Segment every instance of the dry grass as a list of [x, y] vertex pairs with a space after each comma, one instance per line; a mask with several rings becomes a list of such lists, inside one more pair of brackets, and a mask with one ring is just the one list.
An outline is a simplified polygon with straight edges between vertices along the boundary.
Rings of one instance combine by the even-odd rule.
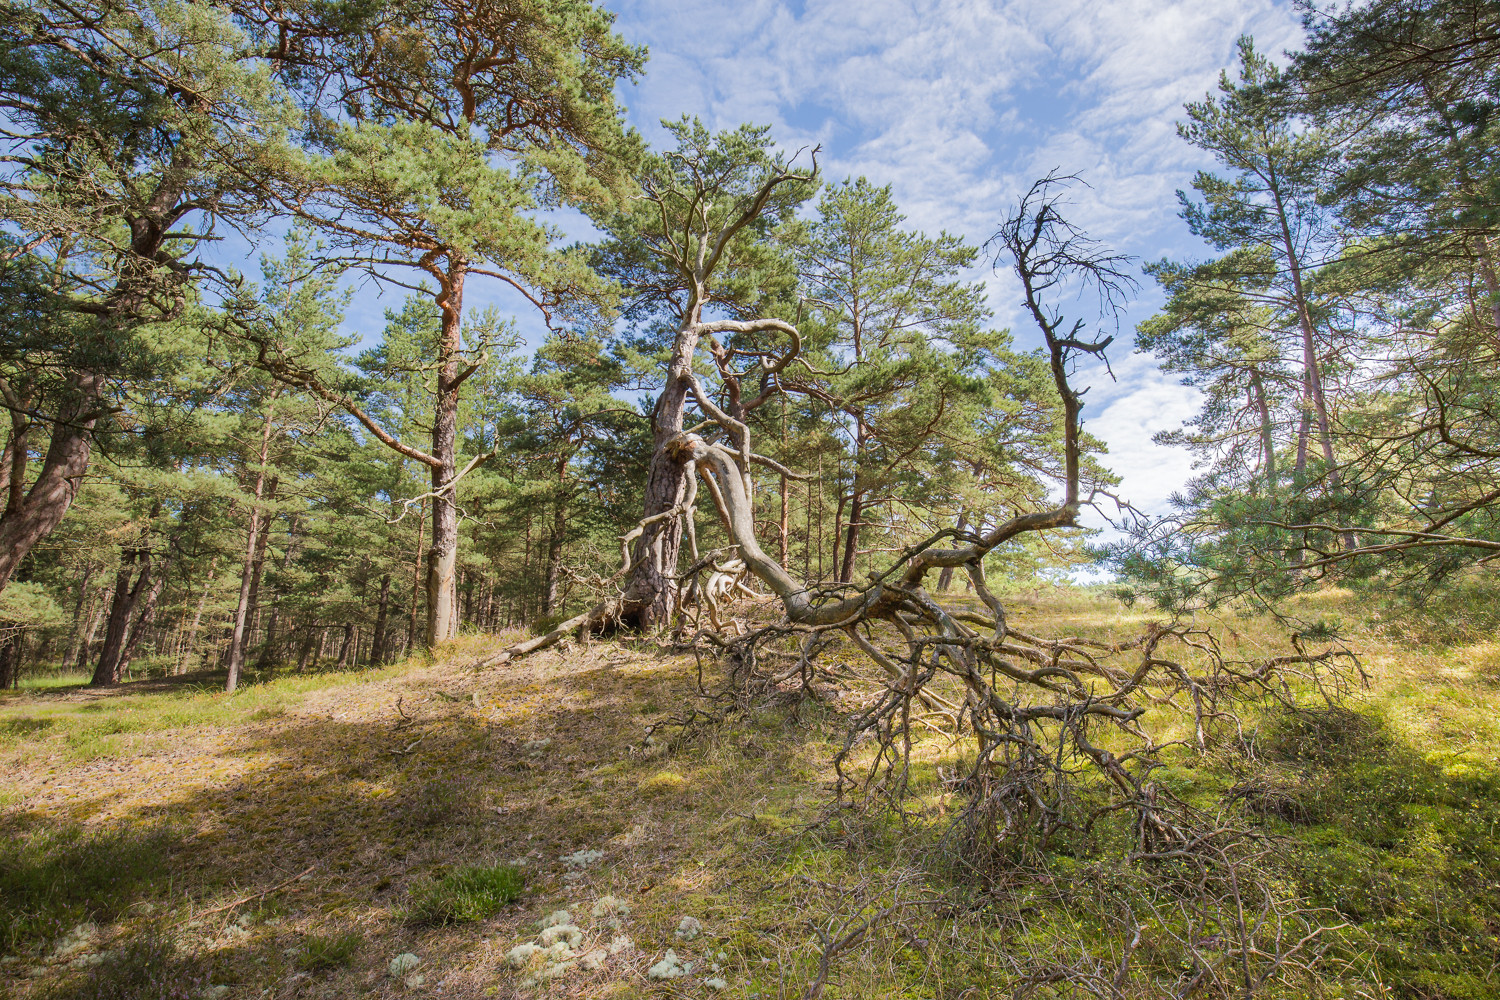
[[[155, 975], [227, 987], [222, 997], [799, 996], [818, 973], [818, 931], [831, 935], [873, 913], [896, 907], [831, 965], [824, 997], [1011, 996], [1019, 958], [1118, 949], [1076, 895], [1115, 877], [1080, 855], [1017, 868], [979, 892], [934, 851], [956, 802], [936, 770], [964, 751], [936, 735], [918, 743], [914, 817], [828, 814], [831, 768], [847, 705], [757, 703], [681, 742], [663, 722], [707, 704], [695, 696], [696, 662], [644, 643], [606, 642], [549, 651], [498, 671], [474, 673], [463, 665], [493, 640], [463, 639], [435, 665], [414, 662], [379, 672], [268, 681], [234, 696], [167, 686], [127, 685], [106, 695], [55, 687], [0, 699], [0, 766], [8, 777], [0, 807], [3, 982], [15, 996], [84, 996], [140, 942], [168, 942], [179, 974], [154, 943]], [[1493, 644], [1446, 650], [1407, 650], [1370, 635], [1358, 637], [1373, 684], [1356, 705], [1446, 781], [1500, 773], [1500, 655]], [[533, 988], [504, 959], [509, 948], [536, 937], [536, 921], [566, 906], [593, 947], [626, 933], [637, 947]], [[418, 919], [420, 893], [461, 869], [521, 863], [525, 892], [490, 918], [444, 923]], [[1107, 637], [1133, 631], [1150, 616], [1096, 596], [1066, 592], [1017, 601], [1015, 620], [1029, 630]], [[1324, 804], [1306, 798], [1307, 764], [1277, 761], [1295, 802], [1263, 819], [1280, 835], [1316, 840], [1338, 823], [1309, 821]], [[1220, 762], [1176, 761], [1164, 777], [1190, 794], [1216, 795], [1245, 776]], [[1361, 970], [1323, 995], [1381, 995], [1380, 947], [1367, 932], [1345, 956]], [[1403, 995], [1434, 1000], [1483, 997], [1496, 945], [1477, 941], [1470, 994], [1430, 977]], [[1247, 651], [1276, 644], [1265, 622], [1226, 621], [1220, 634]], [[659, 983], [646, 974], [669, 947], [696, 968], [686, 977]], [[630, 903], [618, 929], [589, 911], [606, 894]], [[53, 956], [60, 940], [86, 920], [98, 930], [77, 953]], [[420, 980], [391, 978], [389, 960], [405, 951], [421, 956]], [[673, 934], [685, 913], [701, 919], [705, 933], [689, 941]], [[583, 868], [560, 859], [586, 849], [603, 855]], [[1348, 614], [1336, 594], [1312, 611]], [[106, 965], [70, 967], [82, 955], [102, 955]], [[717, 974], [729, 988], [715, 995], [702, 981]], [[336, 942], [337, 960], [309, 960]], [[1131, 996], [1152, 996], [1148, 976]]]

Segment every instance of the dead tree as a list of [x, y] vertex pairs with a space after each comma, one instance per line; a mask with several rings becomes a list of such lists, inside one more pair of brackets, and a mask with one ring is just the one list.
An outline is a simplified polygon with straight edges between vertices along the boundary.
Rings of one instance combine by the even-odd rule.
[[[1026, 830], [1048, 832], [1067, 822], [1059, 803], [1059, 783], [1076, 761], [1090, 768], [1113, 794], [1100, 814], [1126, 810], [1134, 815], [1138, 855], [1155, 856], [1196, 843], [1182, 807], [1149, 780], [1161, 745], [1141, 725], [1148, 701], [1180, 706], [1190, 717], [1200, 747], [1239, 691], [1271, 689], [1287, 671], [1319, 675], [1343, 654], [1303, 650], [1260, 661], [1232, 661], [1206, 632], [1180, 622], [1154, 623], [1132, 640], [1116, 643], [1033, 635], [1012, 626], [985, 578], [985, 555], [1023, 535], [1077, 526], [1080, 510], [1097, 500], [1097, 490], [1085, 480], [1085, 447], [1081, 426], [1082, 394], [1071, 382], [1079, 358], [1101, 358], [1113, 338], [1085, 336], [1085, 322], [1066, 320], [1049, 302], [1084, 288], [1098, 294], [1101, 316], [1113, 315], [1130, 289], [1125, 258], [1102, 248], [1062, 218], [1058, 204], [1069, 178], [1050, 175], [1034, 184], [988, 245], [1018, 276], [1027, 310], [1043, 337], [1063, 419], [1060, 502], [1043, 509], [973, 519], [984, 531], [945, 530], [901, 552], [892, 565], [859, 586], [812, 587], [763, 550], [755, 534], [752, 464], [796, 474], [753, 452], [750, 425], [727, 410], [690, 370], [680, 375], [707, 421], [664, 442], [656, 457], [708, 491], [732, 541], [734, 557], [781, 603], [783, 621], [738, 637], [699, 631], [742, 661], [755, 661], [757, 649], [792, 640], [799, 649], [794, 670], [803, 671], [834, 638], [845, 637], [881, 671], [885, 688], [874, 704], [856, 716], [838, 764], [842, 791], [857, 787], [901, 799], [909, 760], [914, 703], [966, 728], [976, 743], [969, 773], [956, 783], [968, 792], [968, 832], [991, 843]], [[785, 351], [758, 353], [750, 367], [738, 373], [720, 365], [727, 399], [737, 398], [739, 382], [758, 373], [779, 371], [796, 359], [801, 340], [795, 327], [778, 320], [700, 323], [694, 335], [728, 331], [781, 333], [790, 345]], [[622, 539], [622, 579], [641, 556], [629, 546], [662, 519], [681, 522], [691, 537], [696, 491], [688, 488], [674, 506], [644, 519]], [[551, 644], [581, 627], [619, 613], [617, 597], [559, 626], [557, 630], [478, 661], [495, 664]], [[926, 589], [928, 575], [950, 568], [967, 574], [979, 606], [945, 603]], [[854, 774], [858, 743], [873, 734], [877, 750], [860, 775]]]

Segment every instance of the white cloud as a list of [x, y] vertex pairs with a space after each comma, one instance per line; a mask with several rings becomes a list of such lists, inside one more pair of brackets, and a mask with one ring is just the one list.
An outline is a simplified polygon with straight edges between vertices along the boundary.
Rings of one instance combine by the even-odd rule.
[[[746, 121], [769, 123], [786, 148], [822, 142], [826, 177], [864, 174], [878, 183], [890, 183], [912, 224], [931, 231], [942, 227], [982, 243], [1030, 181], [1053, 168], [1081, 173], [1091, 186], [1074, 193], [1071, 218], [1096, 237], [1143, 259], [1202, 255], [1177, 219], [1174, 192], [1210, 161], [1176, 137], [1183, 102], [1201, 98], [1235, 57], [1234, 40], [1248, 32], [1267, 53], [1295, 46], [1299, 33], [1295, 11], [1281, 0], [1204, 3], [1200, 0], [814, 0], [798, 5], [762, 0], [731, 4], [709, 0], [604, 0], [619, 15], [618, 30], [653, 50], [645, 78], [628, 96], [634, 122], [651, 137], [656, 119], [694, 113], [721, 129]], [[1108, 464], [1123, 476], [1122, 495], [1158, 513], [1191, 472], [1187, 454], [1150, 443], [1154, 432], [1179, 426], [1195, 410], [1195, 396], [1123, 345], [1115, 353], [1116, 386], [1095, 377], [1086, 415], [1090, 430], [1110, 444]], [[1013, 279], [981, 271], [999, 322], [1012, 324], [1022, 344], [1033, 338], [1016, 307]], [[1123, 334], [1159, 300], [1149, 287], [1122, 326]]]

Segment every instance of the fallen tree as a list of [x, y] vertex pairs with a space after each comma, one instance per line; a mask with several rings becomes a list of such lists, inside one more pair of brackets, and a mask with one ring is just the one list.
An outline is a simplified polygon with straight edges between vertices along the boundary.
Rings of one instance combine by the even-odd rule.
[[[700, 627], [687, 644], [707, 643], [754, 672], [781, 645], [786, 666], [762, 675], [770, 684], [815, 674], [818, 656], [843, 637], [883, 674], [883, 690], [854, 720], [838, 761], [842, 793], [856, 788], [901, 802], [910, 766], [913, 703], [976, 740], [968, 772], [954, 780], [970, 801], [965, 825], [971, 840], [992, 844], [1027, 830], [1042, 836], [1081, 820], [1067, 811], [1065, 785], [1078, 760], [1103, 778], [1112, 795], [1081, 822], [1122, 810], [1133, 813], [1137, 857], [1156, 858], [1223, 850], [1222, 828], [1206, 837], [1190, 809], [1149, 780], [1164, 746], [1143, 724], [1150, 704], [1179, 708], [1191, 719], [1193, 745], [1205, 749], [1217, 725], [1234, 719], [1234, 702], [1247, 694], [1282, 694], [1295, 675], [1319, 691], [1338, 684], [1352, 656], [1337, 647], [1313, 653], [1299, 643], [1282, 656], [1237, 661], [1222, 650], [1210, 633], [1185, 621], [1153, 622], [1131, 641], [1105, 643], [1078, 637], [1045, 638], [1014, 627], [985, 577], [985, 556], [1025, 534], [1076, 527], [1081, 510], [1104, 495], [1097, 481], [1085, 482], [1086, 444], [1080, 417], [1083, 391], [1070, 381], [1080, 357], [1102, 358], [1112, 337], [1085, 338], [1083, 321], [1067, 321], [1048, 297], [1088, 287], [1099, 295], [1102, 316], [1118, 308], [1130, 285], [1124, 258], [1102, 249], [1058, 213], [1066, 178], [1049, 176], [1034, 184], [989, 245], [1019, 278], [1025, 305], [1043, 340], [1062, 415], [1060, 499], [1050, 506], [997, 519], [982, 533], [947, 529], [907, 548], [863, 585], [818, 585], [798, 578], [762, 548], [755, 534], [753, 464], [779, 466], [753, 452], [750, 424], [727, 410], [689, 369], [683, 378], [706, 421], [667, 440], [655, 458], [690, 485], [680, 503], [644, 519], [621, 539], [621, 570], [605, 586], [624, 580], [651, 551], [633, 543], [662, 521], [677, 521], [693, 548], [693, 569], [675, 578], [676, 608], [703, 568], [722, 572], [741, 564], [776, 598], [782, 620], [741, 635]], [[576, 631], [617, 625], [628, 599], [624, 589], [547, 633], [478, 660], [476, 666], [499, 664], [551, 645]], [[788, 366], [801, 344], [796, 327], [776, 320], [702, 323], [696, 335], [732, 328], [780, 331], [791, 344], [783, 353], [763, 352], [745, 372], [720, 367], [723, 398], [738, 399], [742, 379]], [[699, 482], [710, 493], [733, 549], [699, 559], [693, 521]], [[978, 600], [964, 603], [934, 596], [925, 586], [928, 575], [949, 567], [965, 572]], [[876, 749], [859, 776], [850, 773], [865, 737], [873, 737]]]

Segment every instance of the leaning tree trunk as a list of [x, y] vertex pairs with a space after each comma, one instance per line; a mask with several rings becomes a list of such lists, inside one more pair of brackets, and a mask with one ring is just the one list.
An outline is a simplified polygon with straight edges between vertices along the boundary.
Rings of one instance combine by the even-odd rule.
[[[38, 542], [56, 528], [74, 500], [87, 468], [91, 452], [92, 430], [100, 414], [101, 404], [98, 398], [102, 383], [102, 378], [88, 373], [74, 373], [69, 387], [75, 399], [59, 415], [59, 419], [52, 425], [49, 446], [36, 479], [16, 507], [0, 515], [0, 592], [8, 584], [22, 560]], [[12, 472], [8, 488], [17, 499], [21, 485]]]

